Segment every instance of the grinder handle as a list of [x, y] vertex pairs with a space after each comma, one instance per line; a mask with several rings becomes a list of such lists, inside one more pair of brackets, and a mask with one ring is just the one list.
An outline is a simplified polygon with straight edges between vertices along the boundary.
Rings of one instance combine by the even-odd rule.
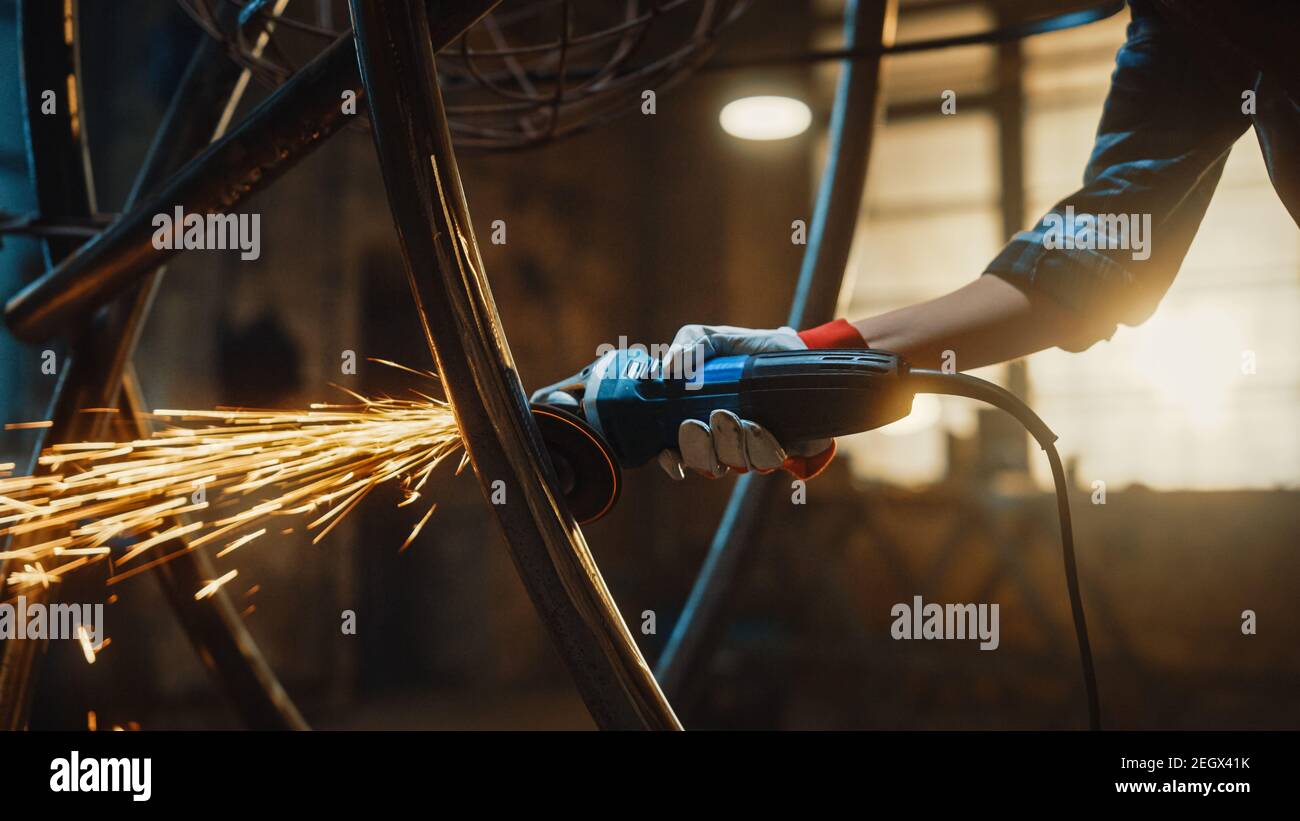
[[634, 367], [614, 369], [612, 376], [588, 387], [587, 417], [609, 443], [624, 467], [636, 467], [649, 461], [663, 449], [676, 447], [679, 424], [690, 418], [707, 423], [712, 411], [723, 408], [769, 429], [780, 442], [794, 442], [833, 437], [873, 429], [910, 414], [912, 394], [906, 384], [907, 365], [899, 356], [885, 351], [855, 350], [780, 351], [746, 356], [719, 357], [706, 363], [699, 378], [669, 379], [637, 378], [626, 374], [645, 372]]

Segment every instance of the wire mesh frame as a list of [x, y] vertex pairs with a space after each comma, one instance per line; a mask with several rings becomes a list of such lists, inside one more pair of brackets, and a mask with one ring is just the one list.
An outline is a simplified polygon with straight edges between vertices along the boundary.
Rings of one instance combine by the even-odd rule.
[[[716, 36], [745, 12], [752, 0], [509, 0], [440, 54], [439, 69], [451, 131], [458, 149], [507, 150], [538, 146], [582, 132], [639, 109], [643, 90], [660, 91], [671, 87], [711, 57]], [[286, 34], [313, 39], [321, 45], [352, 34], [278, 13], [270, 0], [175, 0], [205, 33], [223, 43], [227, 54], [263, 85], [277, 87], [297, 69]], [[241, 7], [241, 17], [266, 16], [269, 22], [264, 49], [243, 33], [242, 27], [228, 33], [217, 21], [216, 6], [224, 1]]]

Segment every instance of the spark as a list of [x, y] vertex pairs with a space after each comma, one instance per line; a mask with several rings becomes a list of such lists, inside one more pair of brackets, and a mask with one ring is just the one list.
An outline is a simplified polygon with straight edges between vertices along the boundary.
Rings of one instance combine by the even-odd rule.
[[78, 638], [85, 658], [88, 664], [94, 664], [98, 650], [93, 644], [89, 633], [87, 629], [83, 624], [78, 627]]
[[47, 590], [52, 583], [58, 583], [62, 580], [55, 574], [45, 570], [39, 561], [34, 564], [24, 564], [24, 570], [11, 573], [9, 577], [9, 584], [25, 587], [34, 587], [39, 586]]
[[194, 594], [195, 601], [212, 596], [226, 583], [234, 579], [238, 574], [238, 570], [236, 569], [228, 572], [217, 579], [209, 581], [206, 585]]
[[399, 549], [399, 553], [406, 550], [418, 535], [420, 531], [436, 509], [437, 506], [435, 502], [427, 511], [412, 530], [407, 538]]
[[[8, 583], [19, 589], [49, 586], [77, 567], [108, 561], [110, 585], [214, 541], [224, 545], [215, 555], [223, 558], [268, 533], [271, 518], [300, 517], [318, 543], [379, 485], [398, 487], [404, 507], [421, 499], [421, 490], [437, 467], [463, 447], [450, 405], [415, 391], [413, 399], [365, 396], [342, 388], [356, 402], [347, 404], [316, 403], [307, 410], [220, 409], [212, 410], [159, 410], [150, 415], [164, 426], [149, 437], [127, 442], [79, 442], [52, 445], [37, 460], [44, 473], [14, 477], [12, 463], [0, 464], [0, 559], [22, 562], [24, 570], [9, 573]], [[437, 504], [430, 504], [402, 547], [408, 546], [428, 521]], [[227, 573], [195, 594], [211, 594], [234, 575]], [[429, 379], [435, 375], [376, 360]], [[44, 423], [20, 423], [7, 428], [37, 427]], [[295, 527], [276, 527], [283, 534]]]
[[233, 541], [215, 555], [219, 558], [229, 554], [231, 552], [263, 535], [267, 532], [266, 528], [262, 528], [255, 532], [241, 537]]

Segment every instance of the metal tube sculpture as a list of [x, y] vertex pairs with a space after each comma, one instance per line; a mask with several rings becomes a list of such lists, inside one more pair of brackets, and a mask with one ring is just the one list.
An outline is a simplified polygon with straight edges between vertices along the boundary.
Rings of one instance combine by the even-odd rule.
[[401, 245], [406, 272], [418, 305], [425, 332], [480, 483], [489, 496], [494, 482], [504, 483], [506, 503], [493, 506], [526, 589], [554, 639], [597, 726], [607, 729], [681, 729], [678, 721], [651, 674], [602, 579], [579, 528], [563, 502], [509, 351], [479, 254], [459, 176], [428, 37], [429, 20], [421, 4], [396, 4], [373, 0], [351, 0], [351, 12], [377, 149]]

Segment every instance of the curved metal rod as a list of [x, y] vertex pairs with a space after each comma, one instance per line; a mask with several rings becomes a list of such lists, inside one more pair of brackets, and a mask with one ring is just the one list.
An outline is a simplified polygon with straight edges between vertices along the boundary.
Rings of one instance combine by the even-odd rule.
[[[549, 631], [598, 727], [611, 729], [680, 729], [680, 724], [643, 659], [602, 578], [580, 530], [564, 504], [509, 351], [482, 264], [460, 180], [438, 84], [428, 31], [430, 20], [424, 4], [355, 0], [349, 1], [363, 82], [368, 93], [372, 130], [408, 276], [426, 336], [484, 494], [504, 488], [506, 503], [493, 506], [526, 590]], [[474, 0], [449, 0], [429, 4], [435, 21], [475, 6]], [[496, 3], [478, 3], [486, 13]]]
[[[177, 555], [155, 574], [204, 665], [214, 674], [241, 716], [255, 729], [307, 729], [304, 721], [263, 658], [229, 600], [219, 594], [197, 602], [191, 593], [213, 575], [205, 555], [188, 551], [183, 541], [161, 545], [160, 551]], [[140, 417], [139, 389], [128, 365], [162, 269], [152, 272], [134, 294], [111, 304], [75, 342], [54, 395], [51, 429], [35, 449], [33, 460], [46, 443], [103, 438], [112, 417], [101, 414], [81, 414], [81, 408], [116, 406], [125, 379], [123, 415], [138, 436], [148, 435]], [[226, 124], [225, 112], [232, 110], [243, 90], [238, 67], [226, 60], [215, 42], [204, 38], [191, 59], [128, 198], [127, 208], [206, 145]], [[6, 659], [0, 708], [10, 726], [24, 726], [36, 675], [37, 652], [21, 652]], [[34, 139], [31, 150], [34, 181], [38, 191], [52, 187], [44, 172], [51, 167], [66, 168], [49, 155], [53, 144]], [[42, 215], [69, 207], [71, 203], [42, 200]], [[224, 22], [235, 25], [237, 7], [223, 3]], [[80, 41], [74, 16], [69, 48], [75, 49]], [[80, 136], [84, 151], [85, 131], [80, 127], [73, 132]], [[61, 179], [54, 176], [56, 190], [63, 187]], [[63, 257], [73, 249], [64, 246]], [[57, 39], [65, 39], [61, 28]]]
[[[797, 328], [833, 319], [862, 200], [874, 128], [880, 112], [880, 59], [845, 61], [836, 90], [830, 125], [830, 143], [788, 324]], [[667, 693], [676, 700], [681, 697], [684, 684], [694, 678], [720, 638], [726, 601], [756, 548], [755, 530], [764, 497], [775, 485], [775, 477], [749, 473], [738, 478], [721, 521], [682, 612], [659, 659], [655, 673]], [[897, 0], [850, 0], [845, 8], [844, 39], [849, 48], [892, 44], [897, 12]]]
[[[91, 217], [96, 211], [81, 92], [77, 1], [65, 5], [36, 0], [21, 0], [16, 7], [27, 157], [39, 215]], [[25, 729], [34, 688], [34, 667], [46, 643], [34, 640], [3, 641], [0, 652], [0, 729]], [[41, 244], [47, 267], [53, 266], [76, 249], [81, 240], [74, 237], [46, 237]], [[55, 402], [71, 393], [69, 375], [74, 353], [65, 359], [55, 390]], [[50, 116], [40, 111], [44, 89], [58, 89], [56, 112]], [[28, 600], [43, 601], [49, 596], [48, 589], [32, 590]], [[8, 562], [0, 560], [0, 591], [4, 590]], [[49, 430], [50, 437], [63, 431]], [[37, 465], [34, 453], [30, 467]]]

